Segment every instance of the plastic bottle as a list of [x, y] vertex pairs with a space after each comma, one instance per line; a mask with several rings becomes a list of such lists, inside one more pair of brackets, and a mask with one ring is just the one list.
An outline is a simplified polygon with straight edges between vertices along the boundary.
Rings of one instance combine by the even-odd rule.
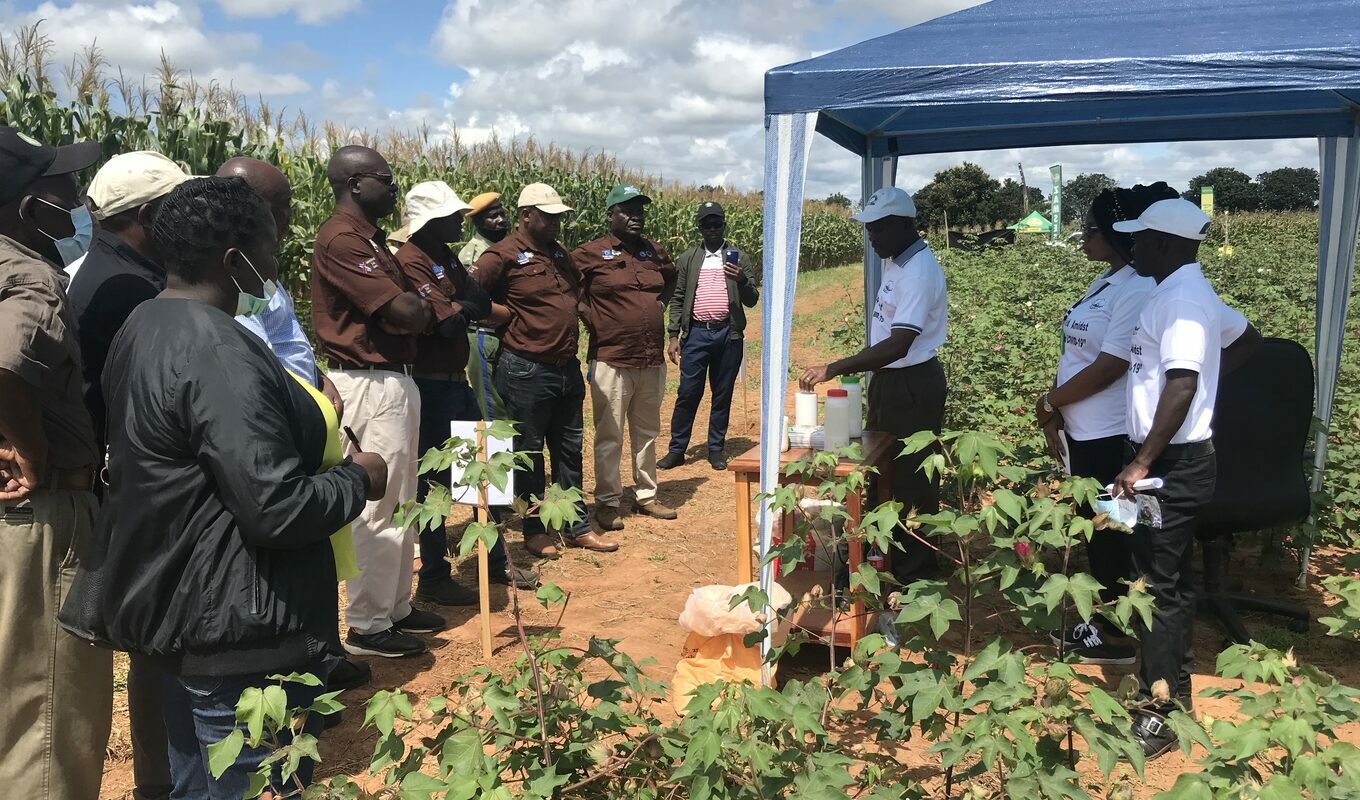
[[859, 376], [848, 376], [840, 378], [840, 387], [848, 392], [850, 415], [850, 425], [849, 434], [851, 438], [860, 438], [863, 433], [863, 416], [862, 385]]
[[825, 405], [824, 445], [823, 449], [828, 451], [847, 446], [850, 440], [851, 412], [848, 393], [845, 389], [830, 389], [827, 394]]
[[795, 427], [810, 428], [817, 426], [818, 409], [817, 411], [818, 399], [814, 392], [799, 391], [795, 397]]
[[871, 545], [866, 560], [870, 567], [877, 571], [883, 571], [886, 564], [886, 560], [884, 554], [878, 549], [876, 545]]

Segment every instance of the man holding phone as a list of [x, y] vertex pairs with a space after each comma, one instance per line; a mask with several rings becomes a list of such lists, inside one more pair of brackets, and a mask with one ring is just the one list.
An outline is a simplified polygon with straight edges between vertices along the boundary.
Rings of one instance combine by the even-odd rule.
[[745, 253], [727, 241], [724, 209], [715, 201], [701, 203], [696, 218], [703, 243], [686, 251], [677, 262], [677, 289], [669, 300], [669, 359], [680, 366], [681, 377], [671, 424], [672, 433], [668, 453], [657, 463], [660, 469], [670, 469], [684, 464], [696, 413], [703, 396], [706, 378], [712, 390], [707, 453], [710, 464], [715, 471], [725, 469], [727, 463], [724, 450], [734, 383], [740, 371], [744, 349], [745, 307], [754, 307], [759, 301], [758, 278]]

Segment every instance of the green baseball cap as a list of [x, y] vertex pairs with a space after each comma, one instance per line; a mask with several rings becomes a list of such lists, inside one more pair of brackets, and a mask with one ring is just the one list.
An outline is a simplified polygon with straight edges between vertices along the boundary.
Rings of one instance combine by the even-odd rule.
[[651, 198], [643, 193], [637, 186], [629, 184], [620, 184], [612, 188], [608, 194], [606, 200], [606, 208], [610, 208], [614, 206], [640, 197], [644, 203], [651, 203]]

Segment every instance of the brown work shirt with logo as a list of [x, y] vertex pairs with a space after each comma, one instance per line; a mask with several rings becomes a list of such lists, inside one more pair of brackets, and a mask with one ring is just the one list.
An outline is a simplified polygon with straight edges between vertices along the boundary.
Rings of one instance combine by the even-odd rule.
[[645, 368], [658, 366], [663, 363], [666, 342], [664, 313], [676, 280], [676, 267], [664, 249], [648, 239], [641, 239], [635, 250], [630, 250], [620, 238], [611, 234], [581, 246], [572, 253], [572, 260], [580, 272], [583, 298], [588, 307], [586, 323], [590, 333], [588, 358], [601, 361], [618, 368]]
[[344, 209], [338, 209], [318, 230], [312, 261], [312, 321], [321, 350], [333, 366], [344, 368], [385, 365], [410, 365], [416, 357], [417, 337], [383, 331], [375, 313], [402, 293], [415, 290], [386, 244], [385, 234], [357, 213]]
[[[419, 294], [430, 303], [435, 329], [452, 317], [461, 313], [467, 323], [472, 324], [485, 318], [490, 309], [490, 301], [482, 287], [470, 278], [467, 271], [446, 245], [433, 255], [409, 240], [397, 250], [395, 256], [400, 266]], [[433, 331], [419, 338], [413, 369], [416, 374], [457, 380], [463, 376], [469, 356], [469, 339], [461, 333], [450, 338]]]
[[550, 365], [564, 365], [576, 357], [579, 335], [579, 277], [566, 250], [558, 242], [545, 249], [535, 244], [519, 230], [489, 248], [470, 268], [470, 274], [488, 293], [492, 301], [508, 307], [512, 317], [501, 333], [503, 347], [531, 360]]
[[92, 419], [84, 401], [82, 364], [75, 317], [66, 301], [67, 276], [35, 252], [5, 236], [0, 236], [0, 368], [13, 373], [30, 386], [40, 409], [42, 426], [48, 443], [47, 465], [62, 470], [93, 468], [101, 461], [96, 445]]

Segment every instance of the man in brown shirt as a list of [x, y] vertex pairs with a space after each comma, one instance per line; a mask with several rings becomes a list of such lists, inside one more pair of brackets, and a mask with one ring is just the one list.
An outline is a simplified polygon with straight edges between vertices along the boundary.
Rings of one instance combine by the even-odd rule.
[[387, 161], [373, 149], [346, 145], [335, 152], [328, 165], [328, 178], [336, 198], [336, 213], [319, 228], [312, 263], [313, 326], [345, 409], [345, 422], [358, 437], [358, 448], [381, 455], [389, 466], [388, 491], [383, 499], [369, 502], [352, 528], [360, 575], [347, 582], [346, 622], [350, 628], [343, 645], [350, 654], [396, 657], [423, 654], [426, 645], [411, 634], [430, 633], [446, 627], [443, 618], [410, 606], [415, 540], [411, 529], [393, 524], [395, 508], [416, 497], [420, 396], [410, 372], [417, 353], [417, 336], [429, 330], [433, 319], [431, 307], [407, 278], [387, 247], [385, 235], [376, 223], [395, 209], [397, 188]]
[[646, 205], [651, 200], [632, 184], [615, 186], [606, 197], [608, 235], [578, 247], [572, 257], [582, 276], [582, 313], [591, 334], [588, 355], [595, 438], [595, 519], [603, 530], [621, 530], [620, 507], [623, 486], [619, 477], [624, 424], [628, 426], [631, 443], [636, 511], [662, 519], [676, 519], [677, 512], [657, 501], [655, 440], [660, 431], [660, 410], [665, 384], [665, 307], [675, 287], [676, 268], [665, 250], [643, 236]]
[[[475, 421], [482, 417], [465, 373], [469, 358], [468, 328], [485, 319], [490, 312], [490, 300], [479, 284], [471, 279], [448, 245], [461, 239], [463, 215], [470, 209], [444, 181], [428, 181], [413, 186], [406, 196], [403, 227], [391, 237], [405, 242], [394, 254], [407, 277], [430, 304], [434, 319], [433, 330], [419, 338], [412, 375], [421, 395], [419, 453], [441, 446], [450, 437], [450, 421]], [[479, 596], [452, 578], [446, 532], [441, 529], [420, 531], [418, 538], [421, 563], [416, 599], [444, 605], [474, 605]], [[537, 574], [521, 568], [513, 577], [500, 538], [489, 554], [490, 580], [531, 589], [537, 586]], [[416, 497], [423, 500], [431, 481], [449, 487], [448, 474], [440, 471], [420, 479]]]
[[[579, 278], [569, 256], [558, 240], [562, 214], [571, 210], [554, 189], [544, 184], [530, 184], [521, 191], [518, 202], [519, 229], [490, 247], [471, 268], [471, 275], [485, 288], [493, 301], [493, 317], [509, 319], [502, 331], [502, 351], [493, 380], [506, 406], [506, 417], [518, 423], [514, 448], [532, 454], [531, 467], [516, 474], [516, 488], [521, 497], [543, 498], [546, 487], [542, 450], [546, 444], [552, 456], [554, 482], [560, 487], [582, 491], [583, 408], [585, 389], [577, 356], [579, 329]], [[563, 535], [567, 545], [610, 553], [619, 547], [591, 530], [583, 499], [577, 505], [578, 518]], [[559, 554], [541, 519], [536, 514], [524, 520], [525, 546], [535, 556], [554, 558]]]
[[11, 796], [47, 800], [96, 800], [100, 790], [103, 755], [111, 726], [112, 652], [88, 645], [60, 628], [56, 617], [73, 578], [82, 544], [91, 540], [97, 504], [92, 488], [99, 462], [92, 419], [83, 399], [82, 364], [74, 314], [66, 302], [67, 278], [59, 265], [73, 261], [90, 246], [90, 212], [79, 200], [74, 173], [93, 165], [101, 153], [97, 142], [56, 148], [43, 145], [7, 126], [0, 128], [0, 671], [6, 686], [0, 697], [0, 783]]

